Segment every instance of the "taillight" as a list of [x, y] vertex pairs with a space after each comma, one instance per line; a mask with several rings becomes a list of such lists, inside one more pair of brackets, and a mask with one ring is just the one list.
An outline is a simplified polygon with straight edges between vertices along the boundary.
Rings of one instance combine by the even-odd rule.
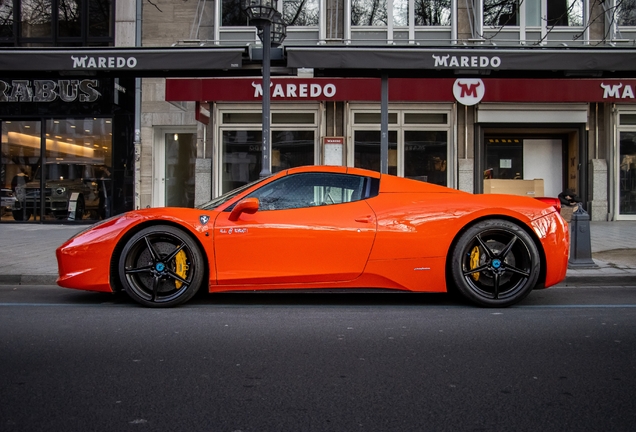
[[536, 197], [536, 199], [541, 201], [549, 205], [553, 206], [556, 210], [556, 211], [560, 213], [561, 211], [561, 203], [559, 199], [558, 198], [548, 197]]

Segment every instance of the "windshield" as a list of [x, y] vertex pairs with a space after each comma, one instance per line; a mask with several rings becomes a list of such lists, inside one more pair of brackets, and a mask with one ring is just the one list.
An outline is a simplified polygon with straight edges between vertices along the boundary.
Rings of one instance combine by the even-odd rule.
[[196, 208], [206, 210], [211, 210], [215, 209], [236, 196], [240, 194], [249, 188], [261, 182], [267, 178], [263, 179], [260, 179], [256, 181], [249, 183], [238, 188], [228, 192], [210, 201], [200, 205], [196, 206]]

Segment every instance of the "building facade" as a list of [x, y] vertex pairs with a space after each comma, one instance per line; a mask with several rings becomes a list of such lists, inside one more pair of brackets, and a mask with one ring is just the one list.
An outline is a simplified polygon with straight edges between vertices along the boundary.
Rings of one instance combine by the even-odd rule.
[[[633, 116], [634, 84], [632, 71], [612, 69], [611, 63], [632, 57], [623, 47], [635, 42], [636, 7], [626, 2], [552, 1], [427, 1], [319, 0], [301, 2], [283, 0], [277, 3], [288, 26], [283, 48], [272, 52], [271, 171], [306, 164], [335, 164], [380, 170], [381, 76], [388, 76], [389, 173], [420, 179], [476, 193], [509, 192], [505, 180], [543, 180], [543, 194], [553, 196], [573, 188], [595, 220], [636, 219], [635, 154]], [[165, 44], [216, 46], [250, 46], [240, 74], [201, 78], [144, 80], [142, 146], [143, 167], [140, 206], [196, 204], [257, 178], [261, 168], [261, 133], [260, 40], [235, 1], [165, 2], [144, 5], [143, 43], [157, 47]], [[169, 173], [187, 170], [188, 186], [175, 189]], [[190, 161], [186, 169], [176, 166], [186, 156]], [[207, 113], [203, 122], [194, 119], [201, 109]], [[566, 57], [574, 51], [577, 59]]]
[[[134, 79], [90, 72], [69, 72], [29, 71], [4, 67], [0, 71], [0, 118], [2, 130], [0, 172], [2, 191], [1, 222], [95, 221], [133, 208], [133, 173]], [[0, 44], [5, 59], [13, 55], [13, 49], [98, 48], [114, 47], [117, 41], [126, 41], [135, 19], [129, 22], [117, 19], [127, 2], [119, 2], [117, 9], [114, 0], [5, 0], [0, 3]], [[30, 58], [26, 63], [48, 62], [44, 54]]]
[[[288, 29], [283, 46], [272, 48], [271, 125], [271, 172], [306, 164], [342, 165], [381, 170], [381, 140], [388, 140], [388, 172], [476, 193], [509, 192], [555, 196], [568, 188], [575, 191], [594, 220], [636, 219], [636, 49], [636, 3], [623, 1], [555, 0], [510, 1], [402, 0], [278, 0], [278, 5]], [[108, 119], [121, 108], [115, 100], [126, 94], [126, 133], [113, 140], [112, 168], [121, 170], [111, 180], [110, 215], [129, 209], [162, 206], [194, 206], [259, 177], [262, 167], [262, 42], [235, 0], [160, 0], [112, 1], [111, 37], [98, 42], [113, 47], [133, 46], [143, 50], [199, 50], [210, 59], [210, 69], [186, 70], [164, 51], [151, 73], [117, 74], [117, 59], [82, 79], [111, 79], [107, 106], [93, 106], [93, 119]], [[56, 146], [46, 140], [58, 117], [40, 112], [35, 119], [27, 115], [31, 106], [41, 106], [22, 97], [30, 91], [8, 75], [2, 78], [8, 101], [0, 104], [3, 133], [3, 188], [9, 190], [18, 165], [5, 162], [5, 148], [13, 148], [9, 120], [40, 121], [40, 157], [50, 162], [56, 156], [41, 149]], [[12, 10], [13, 47], [30, 46], [24, 18], [14, 11], [18, 4], [23, 15], [35, 1], [14, 1]], [[34, 95], [50, 88], [70, 99], [62, 72], [53, 78], [34, 76], [28, 81]], [[66, 0], [50, 1], [53, 27], [60, 29]], [[241, 55], [224, 66], [214, 62], [216, 54], [232, 47]], [[50, 39], [36, 41], [53, 47], [68, 42], [59, 29]], [[95, 46], [87, 29], [74, 43]], [[79, 119], [92, 119], [77, 108], [67, 108]], [[4, 211], [3, 220], [21, 219], [19, 213]], [[103, 216], [85, 211], [84, 219]], [[86, 0], [86, 11], [99, 2]], [[47, 103], [46, 109], [57, 112], [60, 108]], [[89, 12], [79, 18], [92, 23]], [[383, 124], [383, 103], [388, 111]]]

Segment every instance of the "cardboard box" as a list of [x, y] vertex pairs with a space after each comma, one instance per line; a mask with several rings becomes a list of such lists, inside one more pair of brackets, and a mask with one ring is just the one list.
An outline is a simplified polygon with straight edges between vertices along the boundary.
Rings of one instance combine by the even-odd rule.
[[524, 180], [515, 180], [493, 179], [484, 179], [484, 193], [499, 194], [506, 194], [519, 195], [533, 197], [544, 197], [544, 179]]

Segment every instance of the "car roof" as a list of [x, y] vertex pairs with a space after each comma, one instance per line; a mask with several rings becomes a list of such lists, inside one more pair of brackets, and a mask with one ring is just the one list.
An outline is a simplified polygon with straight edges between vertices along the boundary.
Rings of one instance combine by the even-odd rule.
[[380, 193], [386, 193], [410, 192], [415, 193], [466, 193], [461, 191], [443, 186], [417, 180], [386, 174], [382, 174], [376, 171], [358, 168], [338, 166], [303, 166], [289, 169], [284, 173], [278, 173], [281, 175], [286, 175], [311, 172], [318, 173], [336, 173], [357, 175], [380, 179]]

